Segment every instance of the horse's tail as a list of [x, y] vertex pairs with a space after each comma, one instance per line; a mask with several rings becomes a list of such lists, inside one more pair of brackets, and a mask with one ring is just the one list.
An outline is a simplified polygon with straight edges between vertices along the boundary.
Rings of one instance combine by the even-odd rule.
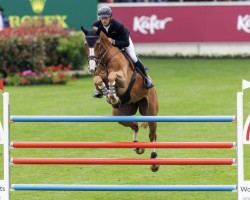
[[145, 129], [149, 126], [148, 123], [149, 122], [143, 122], [141, 125], [141, 127]]

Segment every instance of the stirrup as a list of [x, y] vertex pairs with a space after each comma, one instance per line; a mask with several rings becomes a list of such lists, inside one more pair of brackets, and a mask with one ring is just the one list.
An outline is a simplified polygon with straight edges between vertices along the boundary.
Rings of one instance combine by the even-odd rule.
[[99, 93], [101, 92], [95, 91], [92, 95], [93, 97], [98, 98], [102, 98], [103, 96], [103, 94]]

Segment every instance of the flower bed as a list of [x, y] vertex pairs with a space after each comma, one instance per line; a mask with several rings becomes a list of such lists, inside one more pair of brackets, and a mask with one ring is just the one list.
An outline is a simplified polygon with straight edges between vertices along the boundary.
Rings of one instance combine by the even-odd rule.
[[[70, 65], [70, 70], [77, 70], [82, 69], [85, 62], [86, 62], [85, 49], [83, 42], [82, 33], [71, 30], [64, 29], [61, 27], [55, 24], [44, 25], [43, 18], [40, 18], [35, 21], [29, 21], [21, 27], [14, 29], [8, 28], [0, 32], [0, 72], [6, 79], [6, 83], [10, 85], [19, 85], [42, 84], [62, 84], [66, 82], [69, 74], [66, 70]], [[58, 69], [55, 72], [54, 68]], [[49, 67], [43, 67], [45, 66], [51, 66]]]
[[19, 72], [11, 76], [8, 76], [5, 80], [5, 84], [8, 85], [15, 86], [22, 85], [20, 86], [30, 85], [51, 84], [66, 84], [67, 81], [76, 76], [75, 74], [71, 74], [70, 72], [71, 66], [67, 66], [59, 65], [57, 66], [43, 67], [40, 73], [37, 73], [31, 70], [27, 70], [22, 72]]

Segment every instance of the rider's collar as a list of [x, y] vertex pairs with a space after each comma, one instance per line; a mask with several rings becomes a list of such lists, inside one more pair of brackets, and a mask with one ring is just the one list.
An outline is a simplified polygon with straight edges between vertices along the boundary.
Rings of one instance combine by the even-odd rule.
[[110, 26], [110, 22], [108, 26], [103, 26], [105, 29], [107, 33], [108, 31]]

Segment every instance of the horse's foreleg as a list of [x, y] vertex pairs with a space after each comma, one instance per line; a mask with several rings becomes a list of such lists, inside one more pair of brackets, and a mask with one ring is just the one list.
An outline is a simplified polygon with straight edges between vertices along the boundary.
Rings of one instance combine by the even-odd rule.
[[125, 79], [122, 71], [120, 71], [116, 73], [116, 81], [120, 88], [125, 88], [126, 84], [126, 80]]
[[108, 103], [111, 103], [108, 97], [109, 91], [105, 84], [100, 76], [95, 76], [93, 80], [94, 82], [94, 83], [99, 90], [101, 90], [102, 94], [105, 96]]
[[119, 107], [120, 105], [120, 101], [119, 96], [118, 98], [115, 88], [116, 81], [115, 83], [116, 77], [116, 72], [110, 72], [108, 78], [109, 84], [108, 82], [109, 86], [109, 92], [108, 97], [110, 100], [111, 104]]
[[105, 95], [106, 96], [108, 92], [107, 88], [102, 79], [100, 76], [95, 76], [93, 79], [94, 84], [98, 87], [97, 88], [101, 90], [104, 96]]

